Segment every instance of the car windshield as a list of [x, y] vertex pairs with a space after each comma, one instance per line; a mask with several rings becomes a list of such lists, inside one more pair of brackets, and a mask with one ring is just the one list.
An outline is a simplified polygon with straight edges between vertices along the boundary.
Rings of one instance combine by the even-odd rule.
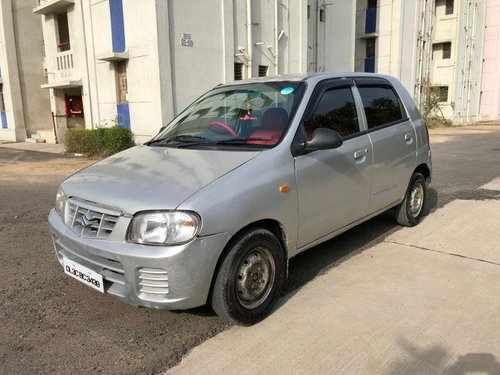
[[304, 91], [305, 84], [301, 82], [287, 81], [253, 83], [217, 88], [205, 94], [179, 115], [156, 136], [146, 144], [151, 146], [184, 147], [222, 147], [271, 148], [280, 142], [287, 130]]

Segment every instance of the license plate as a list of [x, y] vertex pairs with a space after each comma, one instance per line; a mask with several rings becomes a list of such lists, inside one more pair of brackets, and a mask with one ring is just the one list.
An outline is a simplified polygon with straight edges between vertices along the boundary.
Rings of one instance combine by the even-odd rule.
[[80, 264], [66, 258], [63, 258], [63, 264], [64, 272], [68, 275], [93, 288], [103, 293], [104, 293], [103, 281], [103, 277], [98, 273]]

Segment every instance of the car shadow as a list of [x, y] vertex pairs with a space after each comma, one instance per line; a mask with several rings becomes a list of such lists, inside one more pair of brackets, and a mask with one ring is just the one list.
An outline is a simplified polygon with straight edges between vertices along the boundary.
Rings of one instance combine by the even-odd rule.
[[[492, 353], [468, 353], [464, 355], [450, 353], [443, 345], [437, 344], [431, 345], [426, 347], [412, 342], [405, 338], [400, 336], [397, 341], [401, 349], [401, 354], [393, 361], [388, 369], [387, 374], [435, 374], [456, 375], [478, 373], [493, 375], [493, 374], [500, 375], [500, 363]], [[451, 360], [452, 358], [456, 358], [452, 364]]]
[[[389, 210], [364, 223], [353, 228], [336, 237], [298, 255], [290, 260], [289, 269], [289, 276], [284, 289], [284, 294], [288, 294], [301, 287], [318, 276], [325, 273], [332, 268], [348, 260], [353, 256], [381, 242], [390, 235], [402, 227], [396, 223], [394, 216], [394, 210]], [[428, 197], [424, 209], [424, 220], [427, 215], [435, 210], [439, 203], [437, 191], [432, 188], [428, 188]]]

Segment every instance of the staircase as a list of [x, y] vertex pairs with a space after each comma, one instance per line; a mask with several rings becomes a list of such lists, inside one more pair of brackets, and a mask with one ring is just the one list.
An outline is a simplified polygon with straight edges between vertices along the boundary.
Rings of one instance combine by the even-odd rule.
[[31, 143], [52, 143], [52, 144], [56, 143], [54, 133], [52, 129], [48, 130], [39, 130], [35, 132], [31, 133], [31, 135], [30, 136], [26, 138], [26, 142]]

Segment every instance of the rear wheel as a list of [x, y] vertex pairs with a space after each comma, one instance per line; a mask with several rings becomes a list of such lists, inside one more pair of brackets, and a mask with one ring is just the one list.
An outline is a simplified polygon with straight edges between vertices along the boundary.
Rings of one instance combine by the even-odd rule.
[[427, 187], [425, 178], [421, 173], [415, 172], [411, 179], [404, 198], [401, 204], [396, 209], [396, 219], [399, 224], [405, 226], [409, 226], [409, 227], [417, 225], [420, 221], [423, 215], [424, 208], [427, 192]]
[[268, 315], [281, 293], [285, 279], [286, 261], [281, 244], [274, 234], [264, 229], [250, 229], [238, 236], [220, 266], [213, 288], [211, 301], [212, 307], [217, 314], [227, 320], [246, 325], [254, 324]]

